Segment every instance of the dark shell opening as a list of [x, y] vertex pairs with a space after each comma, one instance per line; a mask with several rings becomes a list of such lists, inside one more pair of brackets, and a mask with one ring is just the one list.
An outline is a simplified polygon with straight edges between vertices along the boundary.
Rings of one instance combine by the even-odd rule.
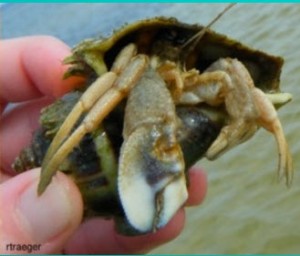
[[[185, 65], [187, 69], [196, 68], [201, 71], [205, 70], [209, 65], [220, 58], [228, 57], [239, 59], [248, 69], [253, 79], [256, 86], [267, 92], [279, 91], [279, 83], [283, 59], [280, 57], [272, 56], [260, 51], [248, 47], [224, 35], [208, 30], [200, 40], [195, 49], [184, 59], [178, 60]], [[180, 58], [179, 54], [174, 52], [174, 48], [180, 47], [191, 37], [204, 27], [197, 25], [192, 25], [181, 23], [174, 19], [156, 18], [142, 21], [126, 26], [118, 31], [113, 35], [115, 42], [105, 54], [105, 60], [110, 68], [116, 56], [125, 45], [134, 42], [138, 47], [138, 51], [149, 55], [156, 54], [164, 58], [173, 59]]]

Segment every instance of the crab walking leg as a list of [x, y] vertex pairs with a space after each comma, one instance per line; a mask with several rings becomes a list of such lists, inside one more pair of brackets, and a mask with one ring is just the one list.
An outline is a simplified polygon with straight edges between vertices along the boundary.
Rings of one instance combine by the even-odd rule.
[[278, 176], [280, 177], [285, 174], [287, 186], [291, 184], [293, 173], [293, 167], [292, 160], [279, 118], [278, 118], [276, 110], [271, 101], [267, 98], [269, 97], [274, 100], [274, 104], [283, 104], [290, 100], [289, 94], [277, 94], [272, 97], [265, 95], [260, 89], [256, 88], [249, 73], [242, 63], [234, 59], [224, 59], [226, 60], [221, 60], [215, 65], [221, 68], [229, 74], [233, 85], [233, 87], [224, 98], [226, 109], [231, 118], [231, 120], [229, 124], [223, 128], [219, 136], [211, 146], [207, 152], [207, 156], [210, 160], [234, 146], [245, 141], [253, 135], [258, 127], [260, 126], [273, 133], [276, 139], [278, 147], [279, 157]]
[[190, 75], [185, 74], [186, 78], [185, 84], [187, 89], [186, 90], [181, 97], [180, 102], [186, 104], [198, 104], [196, 103], [204, 102], [212, 106], [218, 106], [225, 103], [226, 109], [229, 115], [230, 121], [227, 125], [223, 127], [218, 137], [206, 152], [206, 157], [211, 160], [216, 158], [228, 150], [250, 138], [257, 130], [258, 127], [256, 123], [253, 119], [256, 113], [255, 107], [248, 94], [249, 89], [244, 86], [238, 86], [238, 92], [237, 89], [237, 83], [232, 79], [228, 73], [222, 70], [214, 70], [200, 74], [192, 70]]
[[173, 98], [174, 102], [178, 102], [183, 91], [184, 86], [183, 81], [180, 70], [178, 69], [177, 65], [173, 62], [168, 61], [163, 64], [164, 65], [159, 66], [157, 70], [161, 76], [167, 83], [172, 85], [168, 87], [170, 88], [169, 89]]
[[117, 77], [126, 67], [130, 61], [136, 54], [137, 50], [135, 44], [130, 44], [125, 47], [121, 51], [116, 58], [116, 60], [113, 65], [110, 72], [105, 73], [89, 86], [78, 102], [73, 108], [56, 134], [47, 152], [43, 161], [43, 165], [46, 166], [53, 155], [57, 150], [65, 139], [69, 134], [71, 130], [82, 114], [90, 110], [97, 100], [101, 98], [103, 94], [111, 88]]
[[214, 66], [207, 69], [211, 71], [200, 74], [195, 70], [191, 70], [185, 73], [184, 77], [185, 90], [180, 99], [180, 103], [185, 104], [197, 104], [203, 102], [212, 106], [218, 106], [225, 103], [227, 112], [228, 112], [230, 119], [230, 123], [223, 127], [218, 137], [217, 138], [207, 151], [206, 156], [209, 159], [214, 159], [227, 150], [244, 141], [253, 135], [257, 129], [256, 123], [246, 121], [245, 117], [247, 114], [247, 105], [252, 111], [253, 105], [246, 92], [238, 92], [242, 95], [236, 95], [235, 90], [236, 90], [234, 82], [228, 73], [222, 70], [215, 70], [217, 65], [218, 69], [221, 61], [218, 61], [212, 65]]
[[63, 123], [54, 138], [49, 148], [43, 161], [43, 165], [47, 165], [49, 161], [53, 155], [60, 146], [61, 144], [69, 134], [71, 130], [82, 114], [87, 111], [91, 109], [91, 108], [97, 100], [99, 98], [112, 86], [116, 79], [116, 74], [112, 72], [108, 72], [99, 78], [89, 87], [76, 104]]
[[279, 155], [278, 174], [279, 180], [284, 174], [286, 178], [286, 182], [287, 186], [290, 186], [292, 181], [293, 175], [293, 166], [292, 159], [284, 133], [279, 119], [275, 108], [272, 103], [262, 91], [258, 88], [254, 88], [252, 93], [257, 107], [259, 111], [259, 116], [258, 121], [262, 127], [274, 134], [277, 142]]
[[122, 73], [123, 69], [124, 71], [125, 69], [131, 60], [137, 53], [137, 49], [136, 45], [131, 43], [122, 49], [122, 50], [118, 55], [115, 60], [111, 69], [111, 71], [117, 74], [118, 74]]
[[259, 126], [263, 127], [274, 134], [278, 145], [279, 157], [279, 165], [278, 169], [279, 177], [285, 173], [287, 184], [290, 185], [293, 173], [292, 160], [280, 121], [279, 121], [276, 110], [269, 98], [274, 101], [274, 104], [281, 105], [292, 99], [289, 94], [265, 95], [260, 89], [256, 88], [248, 71], [242, 63], [235, 59], [225, 58], [227, 59], [221, 59], [212, 64], [203, 74], [191, 76], [185, 81], [186, 89], [181, 98], [181, 103], [192, 104], [203, 102], [213, 106], [217, 106], [224, 103], [229, 117], [229, 121], [227, 125], [223, 127], [219, 135], [207, 151], [206, 156], [209, 159], [214, 159], [227, 150], [247, 140], [255, 133]]
[[225, 96], [227, 94], [232, 90], [233, 86], [232, 82], [228, 74], [223, 71], [217, 71], [207, 72], [200, 75], [192, 69], [190, 76], [184, 75], [187, 77], [184, 82], [186, 89], [182, 94], [179, 102], [183, 104], [195, 104], [199, 103], [204, 102], [212, 106], [218, 106], [224, 102]]
[[251, 77], [248, 71], [242, 63], [236, 59], [225, 58], [227, 59], [221, 59], [210, 66], [207, 70], [212, 70], [217, 69], [227, 73], [231, 83], [231, 88], [223, 94], [223, 102], [226, 106], [226, 110], [229, 115], [229, 122], [221, 131], [219, 136], [208, 150], [206, 155], [208, 159], [214, 159], [224, 152], [245, 141], [254, 135], [259, 126], [257, 119], [259, 117], [259, 113], [253, 97], [253, 90], [255, 86]]
[[133, 58], [112, 87], [96, 102], [81, 124], [60, 147], [46, 165], [42, 164], [42, 170], [40, 182], [38, 188], [38, 194], [42, 194], [50, 182], [52, 177], [59, 167], [62, 162], [80, 141], [86, 133], [92, 132], [120, 101], [127, 96], [130, 90], [132, 89], [143, 74], [148, 64], [148, 58], [144, 55], [138, 55]]

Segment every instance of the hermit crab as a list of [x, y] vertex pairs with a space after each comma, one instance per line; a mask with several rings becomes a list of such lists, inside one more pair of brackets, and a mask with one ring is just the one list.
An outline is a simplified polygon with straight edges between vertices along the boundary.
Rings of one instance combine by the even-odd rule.
[[238, 42], [199, 25], [191, 25], [182, 23], [173, 18], [164, 18], [160, 17], [139, 21], [114, 32], [111, 37], [84, 41], [74, 48], [72, 54], [64, 62], [71, 65], [65, 76], [85, 76], [85, 85], [69, 93], [41, 111], [40, 121], [41, 127], [35, 134], [31, 145], [24, 149], [14, 163], [14, 168], [20, 172], [35, 166], [42, 166], [41, 178], [37, 193], [42, 194], [58, 169], [73, 177], [82, 193], [85, 205], [86, 216], [98, 215], [115, 218], [119, 231], [128, 234], [147, 233], [163, 227], [186, 201], [188, 181], [186, 177], [186, 170], [198, 160], [203, 157], [214, 159], [235, 146], [246, 141], [255, 134], [260, 126], [274, 134], [278, 145], [279, 157], [278, 175], [285, 176], [287, 184], [291, 184], [293, 169], [291, 156], [276, 109], [291, 100], [291, 95], [280, 91], [279, 86], [281, 69], [283, 64], [282, 58], [270, 55], [250, 48]]

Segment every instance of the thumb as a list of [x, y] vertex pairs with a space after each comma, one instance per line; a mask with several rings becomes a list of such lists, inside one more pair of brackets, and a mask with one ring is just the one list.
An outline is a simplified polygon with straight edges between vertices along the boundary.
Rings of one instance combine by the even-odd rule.
[[76, 186], [68, 177], [61, 173], [57, 173], [49, 186], [41, 196], [37, 196], [37, 187], [39, 179], [40, 169], [33, 169], [33, 170], [23, 173], [3, 183], [0, 187], [0, 207], [1, 211], [0, 216], [0, 254], [31, 253], [47, 254], [60, 252], [66, 242], [81, 222], [83, 207], [81, 196]]

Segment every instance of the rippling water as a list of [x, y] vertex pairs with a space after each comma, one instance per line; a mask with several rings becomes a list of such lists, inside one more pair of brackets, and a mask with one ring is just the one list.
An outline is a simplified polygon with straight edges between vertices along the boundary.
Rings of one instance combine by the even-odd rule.
[[[300, 5], [274, 4], [239, 4], [232, 9], [213, 26], [214, 30], [227, 35], [253, 47], [273, 54], [283, 56], [285, 60], [285, 64], [283, 68], [281, 86], [282, 90], [294, 94], [294, 100], [278, 112], [284, 128], [294, 158], [295, 172], [294, 184], [289, 190], [282, 184], [276, 184], [275, 179], [275, 174], [277, 167], [277, 150], [274, 138], [264, 130], [260, 130], [251, 141], [229, 152], [216, 161], [210, 162], [203, 160], [200, 164], [208, 171], [209, 187], [207, 198], [201, 206], [188, 209], [186, 226], [182, 234], [174, 241], [153, 251], [153, 253], [271, 253], [285, 254], [300, 252], [300, 180], [299, 176], [300, 162], [300, 135], [299, 131], [300, 111], [300, 70], [299, 66], [300, 56], [299, 44], [300, 34]], [[159, 15], [172, 16], [186, 22], [206, 24], [222, 10], [225, 5], [215, 4], [151, 4], [135, 5], [123, 4], [122, 8], [109, 4], [103, 4], [95, 6], [87, 5], [62, 5], [58, 7], [52, 4], [45, 8], [41, 5], [31, 5], [5, 6], [3, 14], [3, 37], [10, 37], [37, 33], [52, 34], [61, 38], [70, 44], [74, 44], [79, 40], [103, 31], [108, 32], [122, 24], [137, 19]], [[77, 29], [80, 22], [80, 30]]]

